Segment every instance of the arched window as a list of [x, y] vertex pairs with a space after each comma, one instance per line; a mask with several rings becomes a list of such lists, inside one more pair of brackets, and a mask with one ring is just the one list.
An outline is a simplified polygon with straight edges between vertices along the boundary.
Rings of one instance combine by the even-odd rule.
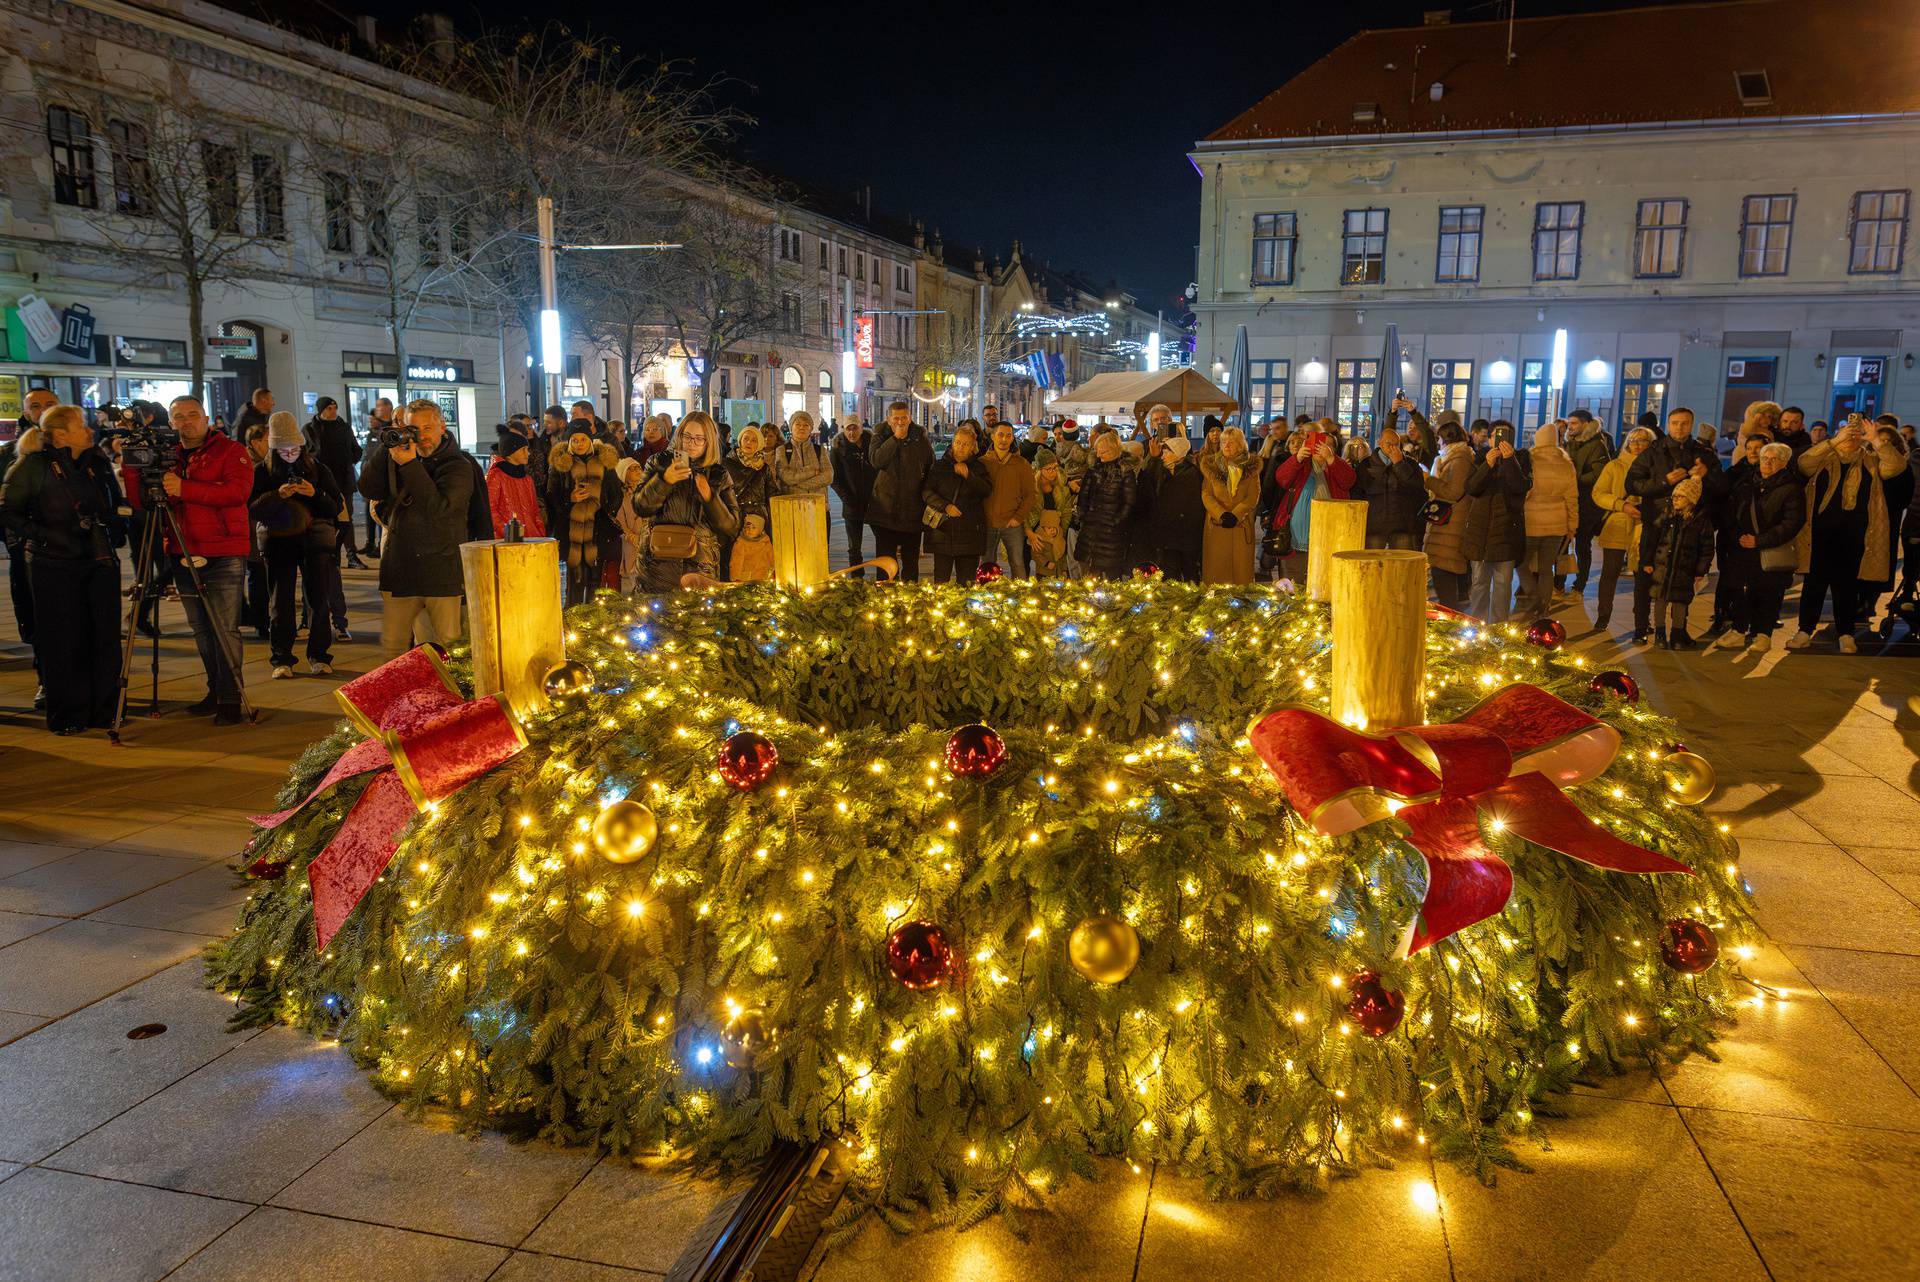
[[834, 406], [833, 378], [829, 369], [823, 367], [819, 370], [817, 378], [818, 386], [818, 413], [822, 427], [837, 416]]
[[783, 372], [781, 415], [783, 421], [790, 419], [792, 414], [805, 410], [804, 378], [798, 366], [788, 365]]

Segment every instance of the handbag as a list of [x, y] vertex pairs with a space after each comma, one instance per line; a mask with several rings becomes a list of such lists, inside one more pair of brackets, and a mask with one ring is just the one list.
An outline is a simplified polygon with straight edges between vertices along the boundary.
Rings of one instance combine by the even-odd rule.
[[943, 507], [933, 504], [927, 504], [923, 509], [922, 523], [925, 528], [932, 529], [938, 528], [947, 518]]
[[[1786, 571], [1793, 572], [1798, 570], [1798, 550], [1793, 542], [1774, 547], [1759, 549], [1759, 560], [1762, 571]], [[1757, 509], [1757, 498], [1750, 499], [1750, 510], [1754, 527], [1757, 533], [1760, 524]]]
[[1557, 575], [1574, 574], [1578, 572], [1577, 556], [1569, 550], [1562, 553], [1556, 560], [1554, 566], [1554, 573]]
[[648, 529], [647, 546], [649, 557], [656, 560], [692, 560], [697, 557], [699, 548], [697, 532], [693, 526], [655, 523]]

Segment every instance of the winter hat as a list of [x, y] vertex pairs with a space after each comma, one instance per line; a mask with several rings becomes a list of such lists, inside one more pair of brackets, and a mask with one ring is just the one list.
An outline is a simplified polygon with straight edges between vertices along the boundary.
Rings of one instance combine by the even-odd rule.
[[1689, 476], [1678, 482], [1673, 491], [1673, 498], [1677, 501], [1684, 499], [1690, 506], [1697, 506], [1702, 496], [1703, 486], [1700, 478]]
[[305, 443], [298, 421], [291, 412], [282, 410], [274, 413], [268, 418], [268, 445], [270, 449], [293, 448], [303, 447]]
[[330, 408], [336, 408], [338, 403], [335, 399], [329, 396], [320, 396], [315, 403], [315, 412], [316, 416], [323, 413]]
[[1176, 464], [1187, 455], [1191, 448], [1191, 440], [1183, 434], [1177, 434], [1166, 439], [1162, 449], [1164, 455], [1170, 456], [1172, 462]]
[[501, 430], [491, 452], [497, 457], [506, 458], [518, 451], [529, 446], [529, 441], [524, 435], [509, 428]]
[[1036, 451], [1032, 463], [1033, 469], [1037, 472], [1049, 466], [1054, 466], [1058, 464], [1058, 457], [1054, 451], [1042, 448]]
[[589, 420], [570, 420], [566, 434], [570, 443], [572, 437], [579, 436], [585, 436], [592, 440], [594, 434], [594, 426]]
[[623, 457], [618, 460], [615, 470], [618, 478], [623, 486], [630, 484], [632, 475], [640, 470], [641, 465], [634, 459], [630, 457]]

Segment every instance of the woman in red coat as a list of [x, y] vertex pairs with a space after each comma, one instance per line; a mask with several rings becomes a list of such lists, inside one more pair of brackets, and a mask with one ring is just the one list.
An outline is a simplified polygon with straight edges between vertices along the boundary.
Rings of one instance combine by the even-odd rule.
[[1277, 535], [1281, 576], [1300, 584], [1305, 581], [1307, 562], [1307, 541], [1311, 528], [1311, 503], [1314, 498], [1348, 499], [1357, 477], [1353, 467], [1335, 451], [1333, 435], [1325, 431], [1309, 431], [1275, 469], [1273, 488], [1277, 496], [1271, 524], [1272, 535]]
[[540, 537], [546, 534], [543, 510], [535, 484], [528, 471], [529, 443], [525, 437], [511, 431], [502, 433], [493, 450], [493, 461], [487, 475], [487, 488], [495, 539], [504, 538], [508, 520], [518, 517], [524, 537]]

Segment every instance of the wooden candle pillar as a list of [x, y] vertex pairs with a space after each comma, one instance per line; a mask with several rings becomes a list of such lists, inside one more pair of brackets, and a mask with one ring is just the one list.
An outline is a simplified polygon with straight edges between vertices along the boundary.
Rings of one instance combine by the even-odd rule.
[[1331, 558], [1340, 553], [1364, 549], [1368, 502], [1358, 499], [1315, 499], [1311, 500], [1306, 590], [1310, 598], [1320, 601], [1331, 600]]
[[526, 715], [543, 709], [548, 701], [542, 685], [546, 673], [565, 658], [558, 542], [550, 537], [514, 542], [491, 540], [461, 544], [461, 556], [469, 612], [475, 697], [503, 693], [515, 713]]
[[1423, 552], [1391, 550], [1362, 550], [1337, 553], [1332, 559], [1332, 635], [1331, 668], [1332, 716], [1344, 724], [1370, 730], [1425, 723], [1424, 699], [1428, 560]]
[[826, 496], [813, 494], [788, 494], [774, 497], [771, 502], [771, 535], [774, 546], [774, 579], [783, 586], [802, 586], [824, 582], [828, 577], [828, 518]]

